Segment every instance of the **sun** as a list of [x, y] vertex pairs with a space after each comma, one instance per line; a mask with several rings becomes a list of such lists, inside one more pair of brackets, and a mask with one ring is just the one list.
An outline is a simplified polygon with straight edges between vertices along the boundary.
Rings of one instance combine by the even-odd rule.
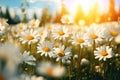
[[72, 2], [72, 6], [70, 6], [70, 3], [65, 3], [68, 5], [68, 9], [72, 15], [75, 15], [76, 10], [79, 4], [80, 5], [81, 5], [83, 10], [85, 14], [88, 14], [89, 11], [92, 6], [96, 1], [97, 0], [76, 0]]
[[77, 1], [76, 5], [80, 4], [81, 5], [83, 9], [85, 14], [88, 14], [89, 11], [92, 6], [96, 1], [94, 0], [77, 0]]

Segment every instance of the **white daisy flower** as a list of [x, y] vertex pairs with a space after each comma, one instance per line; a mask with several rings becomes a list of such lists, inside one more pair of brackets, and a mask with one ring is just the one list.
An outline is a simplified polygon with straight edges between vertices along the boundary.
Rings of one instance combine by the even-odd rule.
[[113, 57], [113, 53], [112, 48], [111, 48], [108, 46], [102, 46], [97, 48], [96, 47], [96, 51], [94, 51], [95, 59], [98, 59], [98, 57], [100, 61], [101, 60], [103, 59], [105, 62], [107, 58], [109, 58]]
[[54, 39], [63, 40], [65, 40], [68, 36], [69, 38], [69, 34], [70, 34], [68, 30], [69, 29], [64, 26], [55, 26], [52, 30], [52, 34], [54, 38]]
[[110, 41], [120, 35], [120, 25], [116, 22], [112, 23], [111, 21], [111, 23], [107, 23], [105, 24], [106, 30], [106, 35], [109, 39]]
[[2, 36], [5, 32], [6, 31], [5, 26], [3, 26], [0, 22], [0, 36]]
[[22, 74], [20, 78], [20, 80], [45, 80], [42, 76], [38, 76], [38, 77], [34, 75], [32, 76], [27, 75], [23, 74]]
[[91, 27], [87, 30], [89, 31], [87, 32], [85, 37], [87, 38], [90, 44], [93, 43], [94, 40], [96, 43], [103, 41], [104, 36], [105, 32], [104, 34], [105, 30], [104, 32], [105, 28], [104, 27], [96, 25], [94, 25], [90, 26]]
[[32, 55], [30, 55], [30, 52], [25, 51], [20, 55], [18, 55], [22, 63], [23, 62], [24, 62], [30, 65], [35, 65], [34, 61], [36, 61], [35, 57]]
[[45, 40], [47, 36], [48, 38], [48, 31], [44, 28], [39, 28], [38, 30], [37, 28], [38, 34], [40, 37], [40, 42], [46, 41]]
[[22, 41], [22, 44], [28, 43], [30, 45], [32, 43], [36, 43], [38, 41], [39, 37], [39, 36], [38, 32], [32, 29], [27, 29], [29, 30], [26, 30], [22, 32], [21, 33], [20, 37], [20, 41]]
[[16, 68], [20, 62], [19, 58], [20, 57], [16, 56], [20, 54], [20, 51], [17, 45], [14, 45], [16, 44], [5, 42], [7, 43], [1, 44], [0, 45], [0, 59], [4, 59], [6, 62], [6, 68], [8, 68], [10, 72], [14, 73]]
[[65, 72], [65, 68], [59, 65], [56, 65], [49, 62], [43, 62], [39, 64], [37, 68], [38, 73], [40, 74], [49, 76], [54, 77], [59, 77], [63, 76]]
[[29, 28], [33, 28], [31, 29], [35, 28], [38, 28], [39, 27], [40, 21], [37, 19], [38, 20], [32, 19], [33, 20], [29, 21]]
[[64, 24], [70, 24], [74, 22], [72, 17], [69, 15], [64, 15], [63, 17], [62, 15], [61, 22]]
[[62, 62], [64, 62], [69, 59], [71, 58], [72, 54], [71, 53], [71, 49], [67, 47], [66, 49], [64, 45], [60, 45], [58, 48], [54, 48], [55, 51], [53, 52], [56, 53], [52, 56], [57, 59], [55, 60], [58, 61], [59, 61], [61, 58]]
[[45, 26], [47, 30], [51, 32], [54, 25], [52, 24], [46, 24]]
[[71, 43], [75, 45], [80, 45], [81, 47], [86, 46], [87, 46], [88, 43], [87, 38], [86, 40], [84, 35], [85, 33], [80, 32], [82, 33], [77, 33], [73, 35], [72, 34], [72, 39], [69, 41], [73, 42]]
[[20, 35], [20, 34], [17, 28], [16, 27], [12, 27], [11, 30], [13, 37], [19, 37]]
[[16, 29], [20, 32], [21, 32], [27, 29], [27, 25], [22, 23], [21, 23], [16, 26], [17, 28]]
[[41, 56], [45, 55], [46, 56], [52, 57], [53, 53], [53, 44], [48, 41], [44, 41], [44, 42], [38, 44], [37, 50], [38, 51], [36, 52], [41, 54]]

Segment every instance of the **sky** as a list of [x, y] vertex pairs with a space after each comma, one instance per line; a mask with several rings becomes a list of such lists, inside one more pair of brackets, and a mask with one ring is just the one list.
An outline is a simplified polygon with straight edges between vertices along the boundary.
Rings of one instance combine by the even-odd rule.
[[[26, 0], [29, 1], [29, 9], [40, 8], [42, 8], [46, 6], [49, 6], [50, 10], [53, 10], [57, 7], [54, 7], [58, 5], [55, 3], [57, 1], [49, 0], [36, 0], [36, 2], [30, 2], [33, 0]], [[21, 4], [23, 0], [0, 0], [0, 5], [3, 6], [8, 6], [10, 8], [20, 8], [21, 6]]]
[[[82, 5], [82, 7], [85, 13], [89, 13], [88, 12], [91, 7], [94, 7], [92, 6], [96, 3], [98, 3], [100, 10], [100, 12], [101, 14], [107, 12], [109, 8], [109, 0], [73, 0], [75, 1], [71, 0], [65, 0], [66, 5], [71, 12], [71, 13], [76, 14], [74, 13], [75, 11], [74, 12], [75, 8], [79, 5], [78, 4]], [[115, 2], [115, 8], [117, 12], [120, 6], [120, 0], [114, 0]]]
[[[29, 16], [33, 15], [33, 11], [32, 10], [36, 11], [37, 14], [40, 14], [40, 13], [42, 9], [43, 8], [47, 6], [48, 7], [50, 12], [54, 14], [56, 11], [57, 10], [59, 10], [61, 4], [60, 0], [27, 0], [29, 1], [29, 5], [28, 12], [32, 14], [28, 14], [28, 16]], [[97, 1], [99, 3], [100, 7], [100, 12], [104, 12], [108, 10], [109, 3], [108, 1], [110, 0], [63, 0], [67, 7], [69, 11], [73, 14], [74, 14], [76, 6], [78, 3], [82, 4], [83, 8], [83, 9], [86, 13], [90, 7], [91, 6], [93, 5], [93, 2]], [[15, 12], [18, 14], [20, 14], [20, 12], [21, 2], [24, 0], [0, 0], [0, 6], [8, 6], [11, 10], [11, 12], [13, 12], [12, 8], [13, 10], [13, 8], [18, 11], [14, 11]], [[120, 0], [115, 0], [115, 8], [117, 11], [120, 5]], [[38, 16], [40, 17], [39, 15]]]
[[[43, 7], [47, 5], [49, 2], [51, 5], [51, 2], [55, 2], [53, 3], [58, 2], [61, 0], [27, 0], [32, 3], [30, 3], [31, 5], [29, 6], [34, 7]], [[21, 4], [21, 2], [24, 0], [0, 0], [0, 5], [2, 5], [10, 7], [18, 7], [19, 8]], [[108, 1], [110, 0], [64, 0], [66, 4], [69, 3], [72, 5], [73, 2], [78, 1], [85, 2], [83, 1], [88, 1], [93, 2], [93, 1], [104, 2], [102, 3], [103, 5], [108, 4]], [[118, 7], [120, 4], [120, 0], [115, 0], [116, 7]], [[31, 1], [36, 1], [35, 4], [35, 6], [34, 3], [34, 2]], [[57, 6], [55, 4], [52, 5]], [[36, 4], [39, 4], [40, 5], [36, 5]], [[88, 2], [88, 3], [89, 3], [90, 2]]]

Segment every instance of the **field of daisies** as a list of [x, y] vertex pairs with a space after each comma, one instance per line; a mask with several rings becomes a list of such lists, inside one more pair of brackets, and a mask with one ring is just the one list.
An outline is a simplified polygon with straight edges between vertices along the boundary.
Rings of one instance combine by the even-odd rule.
[[11, 25], [7, 24], [7, 20], [3, 19], [0, 19], [0, 80], [120, 80], [120, 22], [117, 21], [113, 22], [107, 22], [99, 24], [92, 24], [88, 26], [83, 26], [75, 25], [73, 21], [68, 17], [67, 16], [63, 16], [61, 20], [61, 24], [50, 23], [45, 24], [45, 26], [39, 26], [40, 22], [40, 21], [36, 19], [36, 20], [33, 19], [26, 23], [20, 23], [16, 25]]

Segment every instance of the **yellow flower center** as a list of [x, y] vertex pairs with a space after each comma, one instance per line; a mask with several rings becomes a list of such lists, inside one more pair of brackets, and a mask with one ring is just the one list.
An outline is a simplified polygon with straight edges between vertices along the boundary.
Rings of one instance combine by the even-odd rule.
[[81, 31], [80, 27], [78, 30], [77, 28], [77, 32], [80, 32]]
[[0, 80], [6, 80], [4, 76], [1, 74], [0, 75]]
[[51, 30], [52, 29], [51, 26], [48, 26], [48, 30]]
[[17, 31], [14, 31], [14, 34], [17, 34]]
[[33, 22], [31, 26], [34, 27], [37, 25], [34, 23]]
[[118, 35], [118, 32], [113, 31], [109, 33], [111, 34], [111, 35], [115, 37]]
[[99, 37], [95, 34], [92, 34], [89, 36], [93, 39], [95, 39]]
[[41, 36], [45, 33], [42, 32], [40, 32], [40, 36]]
[[67, 23], [71, 22], [70, 21], [69, 18], [66, 18], [65, 21]]
[[21, 30], [23, 30], [23, 27], [21, 26], [18, 28]]
[[78, 38], [77, 40], [79, 43], [83, 43], [84, 41], [82, 38]]
[[108, 54], [108, 53], [104, 51], [102, 52], [101, 53], [102, 56], [107, 56]]
[[43, 47], [43, 49], [45, 52], [49, 52], [50, 50], [50, 48], [48, 47]]
[[25, 37], [27, 38], [25, 39], [29, 40], [33, 40], [35, 38], [33, 36], [29, 35]]
[[53, 69], [52, 68], [48, 68], [46, 71], [47, 74], [49, 75], [53, 75]]
[[65, 53], [62, 51], [57, 54], [61, 57], [65, 56]]
[[60, 31], [57, 33], [61, 36], [65, 34], [63, 31]]

